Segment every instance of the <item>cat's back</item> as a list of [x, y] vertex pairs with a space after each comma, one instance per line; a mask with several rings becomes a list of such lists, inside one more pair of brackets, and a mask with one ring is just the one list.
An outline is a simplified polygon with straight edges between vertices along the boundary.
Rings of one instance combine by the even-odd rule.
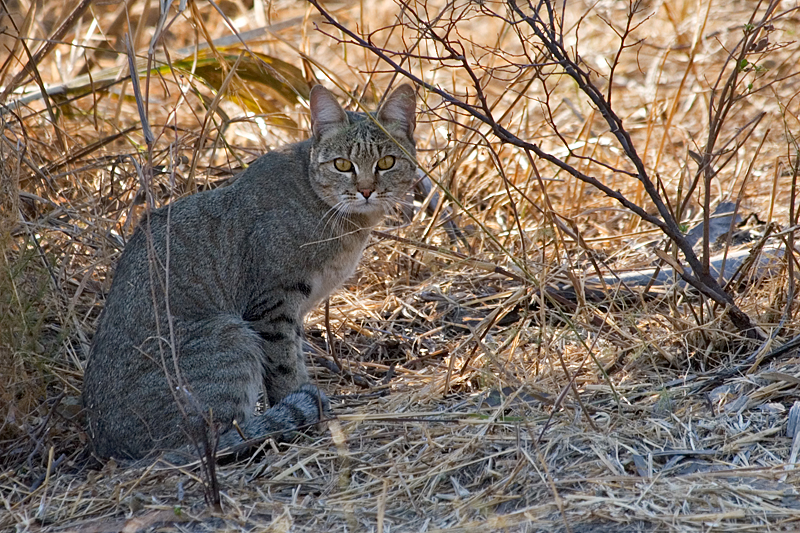
[[[99, 337], [103, 337], [104, 330], [142, 331], [154, 324], [151, 281], [154, 276], [164, 278], [168, 270], [174, 311], [184, 308], [201, 315], [224, 310], [237, 311], [241, 305], [238, 285], [249, 266], [244, 264], [252, 260], [254, 233], [273, 246], [290, 247], [298, 232], [308, 232], [317, 222], [312, 214], [317, 208], [307, 177], [308, 142], [286, 146], [264, 154], [238, 175], [233, 184], [183, 197], [142, 217], [118, 262]], [[205, 291], [202, 300], [184, 302], [182, 296], [195, 294], [200, 290]], [[161, 282], [154, 286], [158, 293]], [[273, 255], [282, 253], [274, 249]]]
[[311, 190], [309, 179], [309, 156], [311, 145], [311, 139], [281, 147], [264, 154], [249, 164], [248, 168], [238, 175], [232, 185], [218, 191], [230, 194], [241, 200], [251, 201], [255, 205], [280, 209], [284, 206], [292, 204], [293, 200], [298, 198], [297, 193], [308, 194]]
[[[309, 193], [313, 193], [308, 180], [308, 162], [310, 141], [304, 141], [275, 149], [262, 155], [250, 163], [247, 169], [238, 174], [231, 185], [197, 193], [180, 199], [155, 211], [152, 215], [155, 224], [162, 227], [174, 224], [190, 225], [196, 232], [206, 225], [230, 222], [243, 226], [248, 222], [248, 212], [263, 221], [264, 211], [274, 211], [280, 214], [296, 210], [309, 199]], [[140, 224], [140, 230], [147, 229]]]
[[280, 227], [320, 204], [308, 182], [308, 163], [309, 141], [303, 141], [268, 152], [255, 160], [235, 178], [233, 184], [183, 197], [144, 216], [138, 225], [117, 267], [123, 269], [128, 264], [143, 266], [140, 256], [149, 243], [162, 255], [168, 246], [174, 259], [202, 260], [202, 255], [212, 250], [222, 252], [235, 249], [243, 243], [252, 228], [268, 225], [270, 231], [281, 232]]

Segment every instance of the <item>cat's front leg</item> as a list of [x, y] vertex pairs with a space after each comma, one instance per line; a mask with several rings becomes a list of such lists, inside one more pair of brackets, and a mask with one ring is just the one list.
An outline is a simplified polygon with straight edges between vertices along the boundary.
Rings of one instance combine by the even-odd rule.
[[312, 291], [312, 287], [307, 283], [293, 279], [278, 279], [272, 274], [266, 272], [255, 277], [242, 317], [259, 336], [261, 340], [261, 351], [263, 355], [263, 377], [267, 398], [270, 405], [274, 406], [288, 395], [309, 381], [302, 348], [304, 335], [303, 324], [303, 308]]
[[279, 314], [251, 323], [251, 327], [259, 334], [263, 353], [263, 375], [266, 393], [271, 406], [275, 405], [288, 395], [310, 381], [308, 375], [305, 364], [305, 357], [302, 349], [304, 334], [301, 317], [295, 314]]

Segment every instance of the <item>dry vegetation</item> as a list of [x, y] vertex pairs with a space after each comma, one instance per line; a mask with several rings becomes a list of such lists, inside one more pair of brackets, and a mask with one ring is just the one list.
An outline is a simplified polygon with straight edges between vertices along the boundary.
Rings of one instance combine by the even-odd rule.
[[[794, 238], [800, 97], [800, 16], [795, 2], [569, 2], [563, 12], [563, 48], [619, 116], [640, 161], [640, 169], [581, 85], [545, 50], [529, 24], [502, 2], [325, 2], [324, 7], [342, 27], [334, 28], [314, 6], [297, 0], [192, 2], [182, 11], [174, 3], [162, 18], [155, 2], [34, 2], [6, 0], [0, 4], [0, 100], [4, 105], [0, 127], [0, 529], [23, 531], [575, 531], [779, 531], [800, 529], [797, 458], [800, 441], [788, 423], [800, 382], [796, 350], [773, 351], [798, 334]], [[418, 155], [439, 195], [418, 195], [415, 214], [388, 221], [366, 252], [358, 276], [330, 300], [331, 345], [326, 344], [325, 309], [313, 313], [307, 324], [312, 375], [332, 398], [337, 417], [326, 432], [280, 447], [268, 441], [252, 459], [219, 466], [220, 506], [199, 468], [127, 468], [92, 458], [82, 426], [79, 393], [90, 339], [120, 251], [144, 210], [198, 190], [223, 186], [242, 166], [272, 147], [304, 138], [308, 126], [304, 100], [314, 79], [372, 108], [389, 85], [403, 79], [381, 54], [419, 81]], [[682, 231], [694, 226], [724, 201], [749, 218], [749, 228], [694, 247], [699, 261], [744, 247], [746, 260], [722, 293], [675, 282], [622, 286], [608, 272], [691, 264], [691, 250], [650, 222], [665, 221], [658, 199]], [[594, 178], [630, 203], [623, 205], [577, 175]], [[127, 74], [132, 52], [136, 58], [139, 88]], [[770, 269], [755, 260], [762, 249], [772, 249]], [[368, 34], [371, 50], [355, 42]], [[648, 176], [657, 196], [639, 178]]]

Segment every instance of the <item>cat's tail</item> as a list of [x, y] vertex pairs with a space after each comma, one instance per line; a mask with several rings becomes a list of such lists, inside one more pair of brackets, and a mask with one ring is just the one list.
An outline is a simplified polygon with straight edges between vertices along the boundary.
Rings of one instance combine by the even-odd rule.
[[[249, 452], [266, 438], [270, 437], [280, 442], [290, 441], [301, 431], [312, 428], [331, 415], [330, 401], [325, 394], [315, 386], [309, 383], [303, 385], [288, 395], [275, 405], [259, 415], [253, 417], [244, 424], [229, 429], [220, 435], [215, 452], [224, 452], [229, 451], [235, 456]], [[199, 461], [197, 446], [185, 446], [160, 456], [157, 460], [168, 466], [183, 466]], [[151, 454], [151, 458], [134, 464], [138, 465], [149, 464], [154, 460]]]
[[[314, 385], [308, 383], [303, 385], [285, 397], [274, 406], [257, 416], [251, 418], [245, 425], [240, 427], [246, 439], [253, 439], [266, 436], [270, 436], [280, 441], [289, 441], [299, 429], [304, 429], [314, 426], [331, 413], [329, 400], [325, 394]], [[234, 427], [220, 437], [219, 447], [222, 448], [236, 445], [242, 442], [241, 436]]]

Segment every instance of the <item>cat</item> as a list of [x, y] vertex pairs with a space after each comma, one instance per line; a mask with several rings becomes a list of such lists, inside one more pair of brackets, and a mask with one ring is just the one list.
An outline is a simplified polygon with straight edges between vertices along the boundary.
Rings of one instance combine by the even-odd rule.
[[[265, 154], [252, 163], [232, 185], [182, 198], [143, 217], [121, 256], [93, 340], [84, 377], [83, 398], [88, 420], [88, 433], [95, 453], [102, 458], [138, 459], [154, 453], [194, 446], [201, 452], [219, 435], [219, 448], [271, 433], [284, 440], [298, 427], [316, 424], [329, 409], [328, 398], [309, 382], [302, 349], [304, 315], [353, 274], [372, 228], [400, 201], [416, 179], [415, 124], [416, 103], [414, 90], [408, 84], [397, 87], [374, 114], [345, 112], [332, 93], [319, 84], [309, 92], [312, 138]], [[256, 415], [256, 405], [261, 392], [271, 407]]]

